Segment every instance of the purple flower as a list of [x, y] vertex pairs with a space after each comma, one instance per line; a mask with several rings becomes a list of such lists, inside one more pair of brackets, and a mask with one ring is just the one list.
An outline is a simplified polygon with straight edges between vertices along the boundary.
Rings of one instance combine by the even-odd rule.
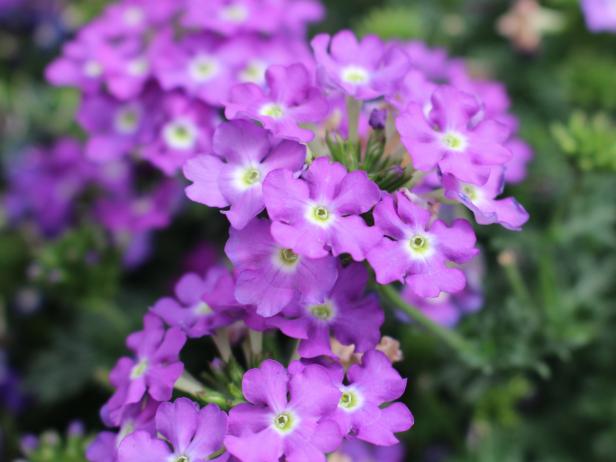
[[384, 321], [384, 314], [378, 303], [378, 299], [373, 295], [363, 295], [368, 279], [368, 273], [365, 267], [358, 263], [352, 263], [349, 267], [342, 269], [335, 285], [329, 293], [319, 298], [307, 298], [292, 304], [279, 315], [268, 320], [269, 325], [277, 327], [287, 336], [302, 339], [297, 352], [304, 358], [311, 358], [323, 355], [333, 356], [330, 344], [330, 335], [334, 336], [338, 341], [345, 345], [355, 345], [355, 351], [364, 352], [374, 348], [380, 340], [380, 328]]
[[432, 96], [432, 109], [429, 115], [425, 115], [424, 106], [416, 103], [410, 104], [405, 112], [397, 118], [397, 125], [403, 143], [411, 155], [414, 167], [423, 171], [428, 171], [438, 166], [443, 173], [453, 175], [461, 181], [481, 185], [487, 181], [491, 167], [504, 164], [511, 159], [512, 154], [504, 145], [510, 134], [506, 126], [489, 119], [476, 124], [472, 121], [481, 109], [476, 98], [451, 87], [444, 86], [436, 90]]
[[[121, 418], [121, 422], [117, 432], [101, 432], [89, 445], [86, 452], [86, 457], [89, 462], [117, 462], [117, 449], [126, 436], [137, 431], [144, 431], [154, 435], [155, 431], [154, 419], [159, 403], [151, 400], [144, 400], [146, 401], [126, 406]], [[108, 420], [106, 405], [101, 412], [104, 421]], [[108, 422], [109, 426], [114, 426], [112, 423]]]
[[[335, 453], [341, 455], [341, 459], [333, 459], [329, 462], [375, 462], [379, 461], [384, 462], [403, 462], [404, 458], [404, 446], [400, 444], [384, 447], [372, 445], [355, 439], [345, 440], [341, 448]], [[344, 458], [345, 455], [348, 459]]]
[[141, 98], [128, 102], [121, 102], [110, 96], [96, 93], [91, 95], [84, 95], [77, 117], [79, 123], [89, 135], [85, 149], [86, 155], [91, 159], [98, 161], [106, 161], [117, 158], [132, 152], [152, 133], [151, 119], [151, 101], [145, 98]]
[[484, 225], [496, 223], [510, 230], [519, 231], [524, 223], [528, 222], [529, 215], [521, 204], [515, 198], [494, 199], [503, 192], [505, 183], [504, 168], [493, 168], [487, 182], [482, 186], [461, 182], [451, 175], [444, 175], [442, 179], [446, 197], [459, 201], [472, 211], [478, 224]]
[[152, 74], [152, 65], [149, 51], [144, 46], [141, 40], [137, 38], [130, 38], [112, 47], [105, 47], [100, 54], [101, 61], [104, 65], [107, 88], [111, 94], [122, 101], [131, 100], [139, 95], [150, 78]]
[[149, 432], [139, 431], [135, 432], [125, 438], [120, 445], [118, 451], [118, 462], [185, 462], [189, 461], [202, 462], [213, 460], [221, 462], [228, 460], [228, 455], [224, 454], [219, 457], [211, 458], [223, 449], [223, 441], [227, 428], [227, 415], [215, 405], [209, 405], [201, 409], [197, 404], [186, 398], [179, 398], [173, 403], [167, 402], [160, 405], [156, 414], [156, 434], [152, 436]]
[[611, 32], [616, 32], [616, 3], [612, 0], [582, 0], [581, 4], [588, 28], [593, 32], [600, 32], [604, 31]]
[[179, 354], [186, 341], [186, 337], [178, 327], [165, 330], [162, 322], [156, 316], [146, 315], [144, 319], [144, 330], [131, 334], [127, 339], [127, 346], [135, 353], [134, 357], [123, 357], [116, 364], [109, 377], [111, 384], [117, 389], [107, 404], [109, 422], [118, 425], [127, 405], [138, 403], [147, 395], [158, 401], [166, 401], [171, 398], [173, 386], [184, 370], [183, 364], [179, 359]]
[[238, 120], [220, 125], [214, 134], [212, 154], [197, 157], [188, 162], [184, 169], [185, 176], [194, 183], [185, 190], [191, 200], [213, 207], [230, 208], [224, 212], [235, 229], [242, 229], [264, 209], [262, 190], [262, 183], [270, 171], [286, 167], [293, 172], [300, 170], [304, 164], [306, 152], [305, 146], [290, 140], [277, 141], [270, 137], [268, 131], [249, 121]]
[[186, 91], [189, 96], [199, 98], [212, 105], [219, 105], [224, 102], [234, 81], [232, 73], [232, 56], [230, 52], [225, 52], [222, 41], [213, 35], [203, 34], [195, 34], [186, 36], [178, 42], [169, 34], [163, 34], [154, 42], [153, 50], [155, 74], [162, 88], [167, 91], [178, 89]]
[[218, 266], [210, 269], [204, 277], [191, 273], [182, 277], [175, 288], [176, 298], [167, 297], [160, 300], [151, 308], [152, 312], [159, 316], [170, 326], [181, 328], [189, 337], [200, 337], [212, 334], [216, 329], [230, 324], [239, 318], [243, 311], [242, 306], [234, 298], [235, 281], [229, 271], [225, 267]]
[[405, 74], [410, 65], [407, 55], [396, 44], [384, 44], [378, 37], [371, 35], [365, 37], [359, 42], [351, 31], [346, 30], [338, 33], [332, 38], [326, 34], [319, 34], [311, 41], [318, 67], [319, 75], [324, 82], [359, 100], [365, 100], [374, 99], [389, 94]]
[[523, 181], [527, 174], [527, 165], [533, 157], [533, 151], [529, 145], [520, 139], [516, 138], [513, 138], [507, 141], [506, 145], [513, 155], [510, 161], [505, 166], [505, 179], [507, 183], [519, 183]]
[[278, 462], [283, 455], [288, 462], [326, 462], [324, 453], [332, 451], [339, 445], [341, 438], [337, 425], [327, 417], [335, 410], [341, 396], [324, 368], [318, 365], [310, 365], [294, 374], [289, 374], [281, 364], [268, 359], [257, 369], [252, 369], [245, 373], [242, 385], [243, 394], [248, 403], [238, 405], [231, 410], [229, 416], [229, 434], [225, 439], [225, 446], [232, 455], [244, 462]]
[[287, 67], [281, 66], [272, 66], [266, 71], [267, 91], [253, 83], [240, 84], [232, 88], [229, 101], [226, 105], [225, 113], [228, 119], [243, 118], [250, 118], [260, 122], [276, 136], [307, 142], [313, 140], [314, 134], [311, 130], [300, 128], [300, 124], [321, 122], [328, 113], [328, 104], [319, 88], [312, 85], [308, 69], [302, 64], [297, 63]]
[[272, 235], [279, 244], [301, 255], [313, 258], [320, 258], [332, 253], [336, 256], [347, 252], [357, 261], [363, 260], [367, 251], [378, 242], [380, 235], [376, 229], [367, 225], [360, 215], [369, 211], [379, 201], [380, 191], [363, 170], [349, 173], [343, 165], [331, 162], [328, 158], [322, 157], [315, 160], [301, 178], [296, 178], [291, 170], [277, 170], [268, 175], [263, 186], [263, 198], [269, 215], [272, 221]]
[[66, 138], [59, 140], [49, 148], [32, 148], [23, 153], [14, 165], [10, 166], [8, 178], [8, 189], [5, 204], [9, 221], [18, 222], [27, 219], [33, 220], [44, 234], [56, 235], [70, 224], [79, 197], [93, 181], [95, 176], [94, 166], [84, 158], [80, 144], [75, 140]]
[[160, 117], [154, 130], [157, 134], [155, 140], [144, 146], [142, 152], [143, 157], [169, 176], [174, 175], [184, 164], [187, 160], [193, 157], [198, 153], [206, 151], [210, 148], [211, 138], [216, 118], [215, 112], [208, 106], [196, 100], [190, 99], [180, 93], [169, 93], [162, 101], [160, 109]]
[[331, 257], [312, 259], [297, 254], [275, 243], [270, 233], [270, 222], [263, 220], [255, 219], [242, 230], [231, 229], [229, 240], [225, 247], [225, 252], [235, 267], [237, 274], [235, 297], [241, 304], [256, 305], [258, 314], [268, 317], [275, 315], [292, 302], [302, 297], [313, 297], [317, 298], [331, 290], [337, 279], [337, 260]]
[[475, 245], [476, 239], [471, 227], [467, 221], [462, 219], [455, 220], [452, 226], [448, 227], [440, 220], [433, 222], [429, 211], [414, 203], [403, 193], [398, 193], [394, 196], [387, 196], [375, 207], [374, 214], [375, 223], [385, 235], [379, 244], [370, 251], [367, 258], [375, 271], [377, 281], [383, 285], [398, 280], [408, 285], [415, 294], [422, 297], [436, 297], [442, 291], [454, 293], [463, 289], [465, 285], [465, 277], [461, 270], [449, 266], [448, 262], [461, 263], [468, 261], [479, 252]]
[[342, 394], [334, 417], [344, 435], [349, 434], [358, 439], [380, 446], [390, 446], [398, 443], [395, 433], [406, 431], [413, 425], [414, 421], [412, 414], [406, 406], [399, 402], [387, 404], [400, 398], [404, 393], [406, 386], [406, 379], [402, 379], [389, 360], [384, 354], [373, 349], [362, 356], [362, 365], [352, 365], [347, 372], [348, 383], [340, 386]]

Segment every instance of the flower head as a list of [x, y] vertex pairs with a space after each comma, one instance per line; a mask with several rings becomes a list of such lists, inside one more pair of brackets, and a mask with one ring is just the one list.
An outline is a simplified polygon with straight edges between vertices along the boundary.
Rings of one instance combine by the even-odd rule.
[[249, 121], [238, 120], [220, 125], [214, 135], [212, 154], [199, 156], [188, 162], [184, 168], [184, 175], [195, 183], [185, 190], [189, 198], [212, 207], [230, 208], [224, 212], [234, 228], [242, 229], [264, 209], [262, 190], [262, 184], [268, 173], [275, 169], [286, 168], [293, 172], [299, 171], [303, 166], [307, 148], [300, 144], [289, 140], [278, 141], [272, 138], [266, 130]]
[[300, 124], [321, 122], [328, 113], [328, 104], [318, 87], [313, 86], [308, 69], [303, 64], [297, 63], [289, 66], [272, 66], [266, 71], [267, 90], [253, 83], [246, 83], [235, 86], [231, 91], [229, 101], [226, 105], [225, 115], [231, 119], [245, 117], [259, 121], [276, 136], [304, 141], [310, 141], [315, 136], [311, 130], [301, 128]]
[[584, 15], [589, 29], [594, 32], [600, 32], [604, 31], [611, 32], [616, 32], [616, 3], [612, 0], [582, 0], [581, 4]]
[[231, 229], [230, 237], [225, 247], [226, 254], [235, 266], [237, 277], [235, 296], [240, 303], [256, 305], [258, 314], [268, 317], [278, 313], [293, 301], [303, 297], [311, 296], [317, 298], [325, 294], [333, 287], [337, 277], [337, 261], [332, 257], [313, 259], [300, 255], [288, 248], [279, 245], [271, 238], [269, 221], [255, 219], [242, 230]]
[[272, 235], [281, 246], [291, 249], [298, 254], [312, 258], [321, 258], [331, 253], [336, 256], [347, 252], [357, 261], [363, 260], [367, 251], [378, 242], [380, 235], [376, 229], [367, 225], [360, 215], [369, 211], [379, 201], [380, 191], [363, 170], [348, 173], [345, 167], [338, 163], [333, 163], [326, 158], [317, 158], [301, 178], [296, 178], [291, 171], [282, 169], [273, 172], [266, 178], [263, 188], [265, 205], [272, 222]]
[[232, 455], [245, 462], [278, 462], [283, 455], [290, 462], [309, 460], [313, 462], [325, 462], [325, 453], [332, 451], [339, 445], [341, 438], [337, 425], [329, 419], [329, 415], [334, 412], [340, 399], [340, 394], [325, 369], [318, 365], [311, 365], [291, 374], [277, 361], [267, 360], [257, 369], [252, 369], [245, 373], [241, 389], [248, 403], [238, 405], [231, 410], [229, 416], [229, 434], [225, 439], [225, 446]]
[[462, 263], [471, 259], [478, 251], [475, 247], [476, 238], [469, 223], [461, 219], [455, 220], [452, 226], [448, 227], [440, 220], [431, 223], [430, 211], [414, 203], [404, 193], [398, 193], [394, 196], [387, 196], [376, 207], [374, 213], [375, 223], [385, 235], [379, 244], [370, 251], [367, 258], [375, 271], [377, 280], [381, 284], [387, 284], [397, 280], [405, 283], [418, 295], [424, 297], [436, 297], [441, 291], [454, 292], [462, 290], [466, 284], [463, 272], [449, 266], [449, 262]]

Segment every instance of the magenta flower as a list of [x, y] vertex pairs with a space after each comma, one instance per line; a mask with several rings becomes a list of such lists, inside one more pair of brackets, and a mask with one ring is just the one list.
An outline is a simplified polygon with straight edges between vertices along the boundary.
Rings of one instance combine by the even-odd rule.
[[267, 360], [257, 369], [252, 369], [245, 373], [242, 385], [243, 394], [248, 403], [238, 405], [231, 410], [229, 416], [229, 434], [225, 439], [225, 446], [232, 455], [244, 462], [277, 462], [284, 456], [287, 462], [326, 462], [325, 453], [333, 451], [340, 444], [341, 438], [337, 425], [327, 417], [335, 411], [340, 398], [340, 393], [323, 367], [316, 365], [307, 366], [295, 374], [291, 374], [280, 364], [272, 360]]
[[377, 98], [391, 93], [407, 71], [410, 65], [407, 55], [395, 44], [384, 44], [378, 37], [371, 35], [365, 37], [359, 41], [351, 31], [346, 30], [338, 33], [332, 38], [326, 34], [319, 34], [311, 41], [317, 63], [319, 75], [324, 82], [359, 100], [368, 100]]
[[616, 32], [616, 3], [612, 0], [582, 0], [581, 4], [588, 28], [593, 32]]
[[377, 281], [381, 284], [388, 284], [397, 280], [407, 284], [416, 295], [423, 297], [436, 297], [442, 291], [454, 293], [463, 289], [465, 285], [465, 277], [461, 270], [449, 266], [449, 262], [460, 263], [468, 261], [477, 254], [478, 250], [475, 246], [476, 239], [472, 229], [468, 222], [462, 219], [455, 220], [452, 226], [448, 227], [440, 220], [431, 223], [431, 215], [429, 211], [414, 203], [403, 193], [398, 193], [394, 196], [387, 196], [377, 205], [374, 211], [375, 224], [386, 235], [379, 244], [370, 251], [367, 258], [375, 271]]
[[144, 46], [142, 42], [139, 38], [130, 38], [112, 47], [103, 48], [100, 57], [105, 67], [105, 77], [107, 88], [112, 95], [123, 101], [130, 100], [137, 97], [141, 93], [152, 74], [152, 65], [148, 50]]
[[272, 222], [272, 235], [281, 246], [292, 249], [296, 253], [312, 258], [320, 258], [326, 256], [331, 252], [335, 256], [348, 252], [357, 262], [365, 259], [365, 253], [379, 241], [380, 235], [376, 228], [368, 226], [360, 215], [369, 211], [379, 201], [380, 191], [377, 185], [372, 182], [364, 171], [356, 171], [349, 173], [342, 164], [331, 162], [328, 158], [322, 157], [315, 160], [301, 178], [296, 178], [292, 171], [286, 169], [272, 172], [266, 179], [263, 186], [263, 199]]
[[460, 202], [472, 211], [478, 224], [484, 225], [496, 223], [510, 230], [517, 231], [521, 230], [522, 225], [528, 221], [529, 215], [521, 204], [515, 198], [494, 199], [503, 192], [505, 183], [504, 168], [494, 168], [491, 173], [485, 185], [479, 186], [458, 181], [453, 175], [444, 175], [442, 179], [446, 197]]
[[355, 351], [364, 352], [374, 348], [380, 340], [380, 328], [384, 321], [384, 314], [378, 303], [378, 299], [372, 295], [363, 295], [368, 279], [368, 273], [365, 267], [358, 263], [353, 263], [348, 267], [341, 270], [337, 282], [330, 292], [323, 297], [303, 300], [288, 307], [279, 315], [269, 319], [268, 324], [278, 328], [289, 337], [301, 339], [298, 352], [302, 358], [312, 358], [322, 355], [332, 356], [330, 341], [330, 334], [344, 345], [355, 345]]
[[491, 167], [504, 164], [511, 159], [512, 154], [504, 145], [510, 134], [506, 126], [489, 119], [475, 124], [474, 119], [480, 110], [480, 106], [475, 98], [452, 87], [445, 86], [436, 90], [432, 96], [432, 110], [427, 117], [424, 111], [425, 107], [419, 104], [410, 104], [406, 111], [397, 118], [397, 125], [403, 143], [411, 155], [414, 167], [423, 171], [428, 171], [438, 166], [443, 173], [453, 175], [461, 181], [481, 185], [487, 181]]
[[414, 419], [410, 411], [403, 403], [397, 402], [389, 404], [402, 396], [405, 390], [407, 381], [401, 377], [384, 354], [373, 349], [362, 356], [362, 365], [352, 365], [347, 372], [348, 384], [340, 385], [341, 397], [334, 417], [344, 435], [352, 435], [356, 438], [380, 446], [391, 446], [398, 443], [395, 433], [407, 431], [414, 423]]
[[270, 222], [263, 220], [255, 219], [242, 230], [231, 229], [229, 240], [225, 247], [225, 252], [234, 265], [237, 275], [235, 297], [241, 304], [256, 305], [258, 314], [267, 318], [277, 314], [292, 302], [302, 297], [319, 297], [331, 290], [337, 278], [337, 260], [331, 257], [312, 259], [297, 254], [292, 251], [277, 244], [270, 235]]
[[108, 161], [133, 152], [152, 134], [150, 101], [144, 97], [128, 102], [121, 102], [109, 96], [97, 93], [92, 95], [84, 95], [77, 117], [78, 122], [89, 135], [85, 150], [86, 155], [91, 159], [98, 161]]
[[229, 271], [225, 267], [217, 266], [210, 269], [204, 277], [191, 273], [187, 274], [181, 278], [175, 288], [176, 298], [166, 297], [156, 302], [151, 311], [160, 317], [171, 326], [180, 328], [190, 337], [200, 337], [212, 334], [216, 329], [230, 324], [241, 317], [244, 308], [234, 298], [235, 281]]
[[109, 423], [118, 425], [127, 405], [139, 403], [146, 394], [156, 401], [166, 401], [171, 398], [173, 386], [184, 370], [183, 364], [179, 359], [179, 354], [186, 341], [186, 337], [179, 328], [172, 328], [166, 331], [161, 320], [152, 315], [146, 315], [144, 319], [144, 330], [131, 334], [127, 339], [127, 346], [135, 353], [134, 357], [124, 357], [119, 359], [109, 376], [110, 383], [117, 389], [107, 403]]
[[356, 439], [345, 440], [341, 448], [336, 452], [347, 457], [349, 462], [373, 462], [377, 461], [398, 462], [403, 462], [404, 458], [404, 444], [399, 444], [385, 447], [372, 445]]
[[157, 134], [155, 140], [145, 145], [142, 150], [142, 156], [169, 176], [173, 175], [183, 166], [186, 161], [201, 152], [207, 151], [210, 147], [212, 133], [215, 125], [216, 115], [212, 108], [198, 101], [190, 99], [178, 92], [169, 94], [163, 98], [160, 110], [160, 116], [154, 129]]
[[299, 124], [316, 123], [322, 121], [328, 113], [328, 104], [320, 89], [312, 85], [310, 73], [304, 65], [297, 63], [287, 67], [281, 66], [272, 66], [266, 71], [267, 91], [252, 83], [241, 84], [232, 88], [229, 101], [226, 105], [225, 113], [228, 119], [247, 118], [258, 120], [267, 129], [277, 136], [307, 142], [313, 140], [314, 134], [310, 129], [301, 128]]
[[231, 87], [234, 82], [232, 74], [232, 55], [222, 47], [223, 43], [220, 39], [212, 35], [204, 34], [195, 34], [186, 36], [178, 42], [169, 34], [162, 34], [154, 43], [153, 50], [155, 74], [162, 88], [167, 91], [179, 89], [184, 90], [190, 96], [198, 98], [212, 105], [219, 105], [225, 101]]
[[[146, 401], [126, 406], [121, 418], [121, 422], [117, 432], [101, 432], [89, 445], [86, 452], [86, 457], [89, 462], [117, 462], [117, 449], [126, 436], [137, 431], [143, 431], [153, 435], [155, 434], [155, 424], [154, 419], [159, 403], [151, 400]], [[105, 405], [101, 412], [104, 421], [107, 421], [107, 409]], [[114, 426], [112, 423], [108, 422], [110, 426]]]
[[167, 402], [160, 405], [156, 414], [156, 435], [142, 431], [135, 432], [125, 438], [120, 445], [118, 451], [118, 462], [183, 462], [187, 461], [202, 462], [211, 460], [222, 462], [228, 460], [228, 455], [224, 454], [214, 458], [223, 448], [223, 441], [227, 428], [227, 415], [216, 406], [211, 404], [201, 409], [197, 404], [186, 398], [178, 398], [174, 403]]
[[187, 196], [192, 200], [213, 207], [230, 209], [223, 211], [234, 228], [242, 229], [264, 209], [262, 184], [268, 173], [275, 169], [286, 168], [293, 172], [299, 171], [303, 166], [306, 153], [305, 146], [290, 140], [277, 141], [270, 136], [268, 131], [249, 121], [239, 120], [220, 125], [215, 132], [213, 142], [213, 154], [196, 157], [188, 162], [184, 169], [185, 176], [195, 183], [186, 189]]
[[533, 150], [529, 145], [520, 139], [516, 138], [513, 138], [507, 141], [506, 145], [513, 155], [510, 161], [505, 166], [505, 181], [508, 183], [519, 183], [523, 181], [527, 174], [527, 165], [531, 160], [533, 156]]

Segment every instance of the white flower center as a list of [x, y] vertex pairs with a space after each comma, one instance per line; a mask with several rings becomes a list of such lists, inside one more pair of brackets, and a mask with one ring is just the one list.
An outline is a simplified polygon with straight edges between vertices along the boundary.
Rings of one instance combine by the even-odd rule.
[[321, 227], [326, 228], [330, 226], [334, 220], [335, 216], [326, 206], [319, 204], [312, 204], [307, 208], [305, 216], [307, 220], [316, 225]]
[[89, 60], [84, 63], [83, 68], [83, 73], [88, 77], [92, 78], [96, 78], [101, 76], [103, 72], [103, 68], [101, 64], [94, 60]]
[[253, 165], [249, 165], [238, 168], [235, 172], [235, 177], [234, 182], [237, 189], [241, 191], [245, 191], [252, 188], [260, 185], [263, 179], [263, 175], [258, 164]]
[[370, 73], [365, 69], [361, 67], [353, 65], [349, 65], [342, 69], [341, 73], [341, 77], [343, 81], [349, 84], [356, 85], [363, 85], [367, 84], [370, 80]]
[[309, 306], [307, 309], [308, 313], [314, 318], [318, 320], [328, 322], [333, 320], [336, 314], [336, 310], [333, 303], [329, 299], [327, 301], [321, 304]]
[[466, 137], [460, 133], [455, 131], [447, 131], [442, 135], [441, 140], [442, 145], [446, 148], [453, 151], [460, 152], [465, 151], [468, 145], [468, 141]]
[[406, 249], [414, 260], [425, 260], [435, 254], [434, 236], [426, 233], [418, 232], [409, 237], [407, 240], [403, 241]]
[[153, 207], [152, 201], [146, 198], [142, 198], [134, 202], [132, 208], [133, 211], [136, 215], [141, 216], [145, 215], [152, 211]]
[[201, 54], [194, 57], [189, 63], [188, 68], [188, 72], [192, 80], [198, 83], [204, 83], [214, 78], [218, 74], [220, 67], [218, 61], [213, 57]]
[[267, 116], [276, 119], [281, 119], [284, 115], [285, 110], [282, 105], [275, 103], [265, 103], [260, 109], [259, 114], [263, 116]]
[[290, 249], [284, 248], [278, 248], [274, 253], [272, 258], [274, 266], [284, 272], [289, 273], [294, 273], [296, 270], [301, 260], [301, 256], [297, 254]]
[[130, 7], [125, 10], [123, 16], [124, 23], [130, 26], [136, 26], [140, 24], [144, 21], [145, 17], [145, 13], [141, 8], [135, 7]]
[[285, 436], [293, 432], [293, 431], [297, 426], [299, 422], [299, 419], [296, 414], [291, 411], [287, 410], [283, 412], [272, 416], [272, 423], [271, 427], [278, 433]]
[[167, 145], [171, 148], [177, 150], [190, 150], [194, 148], [197, 142], [198, 130], [191, 121], [179, 119], [170, 122], [165, 125], [163, 129], [163, 137]]
[[254, 83], [260, 85], [265, 82], [265, 75], [267, 67], [267, 64], [261, 61], [253, 60], [240, 72], [239, 77], [240, 82], [247, 82]]
[[354, 387], [350, 386], [350, 387], [341, 387], [342, 395], [339, 402], [338, 407], [344, 411], [348, 413], [352, 413], [356, 411], [362, 407], [364, 402], [364, 398], [362, 394]]
[[133, 76], [140, 77], [145, 76], [149, 72], [150, 66], [149, 61], [144, 57], [139, 57], [129, 62], [127, 70], [129, 74]]
[[249, 13], [247, 9], [244, 5], [238, 4], [231, 4], [221, 10], [220, 15], [221, 18], [226, 21], [236, 23], [241, 23], [245, 21], [248, 17]]
[[469, 184], [463, 183], [460, 188], [463, 195], [467, 197], [470, 202], [475, 204], [481, 201], [483, 197], [483, 192], [478, 188], [473, 185]]
[[120, 108], [116, 113], [114, 119], [114, 127], [117, 132], [124, 135], [132, 135], [137, 131], [140, 121], [140, 112], [136, 106], [128, 105]]
[[130, 378], [133, 380], [137, 379], [143, 376], [147, 371], [148, 367], [148, 363], [147, 359], [142, 359], [133, 367], [131, 371]]
[[196, 315], [201, 316], [207, 316], [213, 313], [212, 309], [208, 304], [203, 301], [202, 301], [192, 307], [192, 310]]

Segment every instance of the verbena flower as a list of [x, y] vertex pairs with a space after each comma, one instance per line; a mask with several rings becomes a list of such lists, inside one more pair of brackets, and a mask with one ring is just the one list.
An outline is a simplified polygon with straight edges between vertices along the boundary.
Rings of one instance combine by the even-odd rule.
[[197, 404], [186, 398], [178, 398], [174, 403], [168, 402], [160, 404], [156, 414], [156, 431], [155, 435], [145, 431], [137, 431], [126, 437], [119, 446], [118, 453], [118, 462], [202, 462], [213, 460], [220, 462], [228, 460], [228, 454], [218, 454], [223, 448], [223, 441], [227, 428], [227, 415], [215, 405], [211, 404], [201, 409]]
[[256, 305], [258, 314], [268, 317], [277, 314], [292, 302], [302, 297], [319, 297], [328, 292], [334, 285], [338, 275], [336, 258], [331, 257], [313, 259], [300, 255], [276, 243], [270, 233], [270, 223], [265, 220], [255, 219], [242, 230], [231, 229], [229, 240], [225, 247], [225, 252], [233, 264], [237, 275], [235, 294], [237, 300], [241, 303], [249, 305]]
[[179, 354], [186, 341], [186, 337], [179, 328], [172, 328], [166, 331], [161, 320], [153, 315], [146, 315], [144, 319], [144, 330], [131, 334], [127, 339], [127, 345], [134, 353], [134, 357], [123, 357], [116, 364], [109, 376], [110, 383], [115, 387], [116, 391], [107, 403], [109, 421], [114, 424], [119, 424], [126, 406], [140, 402], [146, 395], [157, 401], [166, 401], [170, 399], [174, 385], [184, 370], [184, 365], [179, 359]]
[[371, 250], [367, 257], [376, 274], [377, 281], [381, 284], [387, 284], [397, 280], [406, 284], [420, 297], [436, 297], [442, 291], [456, 293], [465, 287], [465, 279], [462, 270], [448, 266], [450, 262], [463, 263], [469, 260], [477, 254], [478, 250], [475, 246], [476, 238], [469, 223], [462, 219], [455, 220], [450, 228], [439, 220], [432, 222], [430, 211], [414, 203], [403, 193], [398, 193], [394, 196], [386, 196], [376, 207], [374, 211], [375, 224], [385, 236], [378, 245]]
[[225, 267], [217, 266], [209, 269], [205, 277], [192, 273], [184, 275], [177, 284], [175, 288], [175, 298], [166, 297], [157, 301], [150, 310], [163, 319], [168, 325], [181, 328], [190, 337], [201, 337], [205, 335], [211, 335], [216, 329], [230, 324], [241, 317], [244, 308], [236, 300], [234, 296], [235, 282], [231, 273]]
[[278, 328], [289, 337], [301, 339], [298, 351], [301, 357], [310, 358], [326, 355], [333, 355], [330, 342], [331, 335], [344, 345], [354, 345], [356, 351], [362, 353], [374, 348], [380, 340], [380, 328], [384, 321], [384, 314], [374, 294], [364, 296], [364, 291], [368, 281], [368, 272], [362, 264], [352, 263], [349, 267], [342, 269], [336, 283], [329, 293], [317, 298], [307, 297], [286, 307], [281, 314], [268, 320], [268, 324]]
[[341, 435], [337, 426], [328, 416], [335, 410], [340, 398], [340, 393], [323, 367], [316, 365], [307, 366], [292, 375], [278, 362], [266, 359], [258, 369], [252, 369], [245, 373], [242, 383], [242, 390], [247, 403], [235, 406], [229, 413], [229, 434], [225, 439], [225, 446], [229, 452], [243, 462], [278, 462], [283, 455], [288, 462], [312, 461], [317, 462], [326, 460], [325, 453], [335, 450], [341, 441]]
[[528, 220], [529, 215], [520, 203], [515, 198], [496, 199], [503, 191], [505, 182], [504, 169], [500, 168], [493, 168], [487, 182], [482, 186], [461, 182], [451, 175], [444, 175], [443, 182], [446, 197], [459, 201], [471, 210], [478, 224], [486, 225], [496, 223], [510, 230], [519, 231], [524, 223]]
[[582, 0], [581, 5], [586, 21], [588, 28], [594, 32], [600, 32], [604, 31], [611, 32], [616, 32], [616, 4], [611, 0]]
[[328, 103], [318, 87], [313, 86], [311, 76], [307, 68], [303, 64], [298, 63], [288, 66], [271, 66], [266, 73], [267, 90], [254, 83], [246, 83], [238, 85], [232, 88], [229, 99], [225, 107], [225, 114], [229, 119], [246, 118], [257, 120], [267, 129], [277, 136], [307, 142], [313, 140], [314, 134], [311, 130], [301, 127], [301, 124], [314, 123], [322, 121], [328, 113]]
[[408, 408], [400, 402], [393, 402], [402, 396], [406, 387], [406, 382], [393, 367], [387, 357], [381, 352], [373, 350], [363, 355], [361, 365], [354, 365], [350, 367], [346, 375], [348, 380], [340, 386], [341, 395], [335, 415], [335, 419], [344, 435], [381, 446], [390, 446], [398, 443], [395, 433], [407, 431], [414, 423], [414, 419]]
[[264, 209], [262, 184], [268, 173], [275, 169], [286, 168], [293, 172], [299, 171], [303, 167], [306, 154], [305, 146], [290, 140], [279, 140], [272, 138], [266, 130], [249, 121], [238, 120], [220, 125], [214, 134], [212, 154], [200, 156], [188, 162], [184, 168], [184, 175], [194, 183], [185, 190], [189, 198], [212, 207], [229, 208], [223, 212], [227, 217], [234, 228], [242, 229]]
[[326, 158], [317, 158], [300, 178], [296, 178], [290, 170], [283, 169], [272, 172], [266, 179], [263, 186], [263, 199], [272, 222], [272, 235], [281, 246], [291, 249], [298, 254], [312, 258], [321, 258], [331, 253], [335, 256], [348, 252], [357, 262], [363, 260], [368, 250], [376, 244], [380, 237], [378, 230], [368, 226], [360, 215], [371, 210], [380, 198], [380, 190], [362, 170], [348, 173], [345, 167]]
[[472, 121], [481, 108], [475, 98], [452, 87], [441, 87], [432, 94], [432, 109], [427, 116], [423, 105], [412, 103], [398, 118], [396, 123], [404, 144], [411, 156], [415, 168], [426, 172], [437, 167], [445, 174], [450, 174], [462, 181], [480, 185], [487, 181], [491, 167], [504, 164], [511, 159], [512, 154], [504, 145], [510, 134], [506, 126], [489, 119], [476, 124]]
[[333, 38], [326, 34], [319, 34], [311, 41], [317, 63], [319, 74], [324, 84], [333, 87], [346, 94], [360, 100], [368, 100], [377, 98], [389, 93], [403, 77], [410, 65], [407, 55], [396, 45], [391, 43], [385, 44], [378, 37], [371, 35], [364, 37], [359, 42], [351, 31], [345, 30], [336, 34]]
[[377, 461], [398, 462], [403, 462], [404, 458], [404, 448], [403, 444], [394, 445], [385, 447], [372, 445], [355, 439], [345, 440], [342, 446], [334, 455], [330, 456], [329, 462], [373, 462]]

